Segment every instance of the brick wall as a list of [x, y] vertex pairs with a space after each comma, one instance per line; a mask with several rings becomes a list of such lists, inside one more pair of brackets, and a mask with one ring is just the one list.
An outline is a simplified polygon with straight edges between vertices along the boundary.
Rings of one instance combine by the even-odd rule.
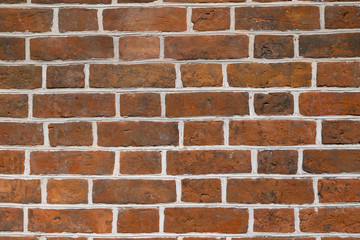
[[117, 239], [178, 240], [353, 240], [360, 239], [360, 89], [360, 2], [337, 0], [312, 1], [240, 0], [0, 0], [0, 240], [113, 240]]

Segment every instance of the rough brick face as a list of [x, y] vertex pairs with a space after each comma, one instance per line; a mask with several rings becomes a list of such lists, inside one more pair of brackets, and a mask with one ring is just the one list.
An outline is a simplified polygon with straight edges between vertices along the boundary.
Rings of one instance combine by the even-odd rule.
[[294, 103], [293, 102], [293, 95], [292, 95], [288, 93], [271, 93], [267, 94], [255, 94], [254, 99], [255, 112], [259, 115], [289, 115], [293, 114]]
[[161, 115], [161, 109], [160, 96], [159, 94], [145, 93], [141, 93], [137, 94], [126, 94], [120, 95], [120, 116], [137, 117], [153, 117]]
[[3, 117], [24, 118], [28, 116], [28, 95], [6, 94], [2, 95], [1, 93], [0, 98], [0, 116]]
[[23, 210], [20, 208], [2, 208], [4, 207], [0, 208], [0, 231], [7, 231], [11, 232], [18, 231], [22, 231], [23, 229]]
[[22, 66], [0, 66], [0, 89], [31, 89], [40, 88], [42, 85], [42, 69], [40, 66], [28, 65]]
[[291, 36], [278, 36], [265, 35], [261, 36], [255, 36], [254, 51], [254, 55], [256, 58], [275, 59], [288, 58], [292, 58], [294, 55], [293, 37]]
[[0, 150], [0, 173], [3, 174], [22, 174], [24, 171], [24, 165], [25, 155], [23, 151], [22, 151], [21, 151], [2, 150], [1, 152]]
[[342, 202], [358, 202], [360, 198], [360, 194], [359, 194], [358, 190], [360, 186], [360, 182], [359, 179], [334, 179], [329, 178], [325, 179], [321, 179], [318, 181], [319, 197], [319, 201], [324, 203], [329, 202], [333, 203]]
[[60, 32], [73, 31], [87, 31], [96, 30], [98, 29], [97, 22], [97, 11], [94, 9], [60, 9], [59, 14], [59, 28]]
[[317, 68], [317, 86], [322, 87], [360, 87], [360, 64], [357, 62], [326, 62], [328, 63], [322, 62], [324, 63], [318, 63]]
[[33, 180], [11, 179], [13, 180], [7, 179], [0, 179], [0, 202], [24, 203], [41, 203], [40, 180]]
[[254, 209], [254, 231], [257, 232], [294, 232], [295, 229], [294, 214], [292, 209]]
[[194, 122], [184, 122], [184, 145], [190, 146], [193, 145], [222, 145], [224, 141], [223, 134], [223, 122], [219, 121], [198, 121]]
[[359, 18], [360, 14], [360, 7], [348, 6], [329, 6], [325, 8], [325, 27], [331, 29], [352, 28], [359, 28], [360, 26], [360, 22]]
[[117, 225], [118, 229], [118, 233], [146, 233], [159, 232], [159, 224], [158, 226], [159, 218], [159, 214], [157, 209], [120, 209], [119, 213]]
[[43, 135], [43, 131], [42, 124], [32, 123], [22, 123], [4, 122], [0, 122], [0, 145], [40, 145], [44, 143]]
[[160, 52], [160, 42], [158, 37], [148, 36], [128, 36], [119, 38], [119, 58], [123, 60], [130, 60], [153, 59], [159, 58]]
[[196, 8], [198, 9], [193, 9], [192, 14], [192, 18], [191, 20], [193, 24], [193, 28], [194, 30], [203, 31], [207, 31], [226, 30], [230, 28], [230, 9], [228, 8]]
[[157, 174], [161, 173], [161, 153], [154, 151], [131, 151], [127, 152], [120, 152], [120, 173], [123, 174]]
[[209, 203], [214, 202], [221, 202], [221, 183], [219, 179], [185, 179], [181, 181], [182, 187], [182, 196], [181, 194], [182, 201], [187, 202]]
[[51, 146], [88, 146], [92, 145], [93, 140], [92, 135], [92, 127], [91, 123], [83, 122], [73, 122], [71, 123], [49, 124], [49, 138]]
[[360, 122], [350, 121], [325, 121], [322, 125], [322, 135], [323, 143], [326, 144], [358, 144], [360, 141], [360, 137], [358, 129], [360, 128]]
[[80, 88], [84, 87], [85, 83], [85, 79], [84, 66], [82, 65], [68, 65], [64, 66], [49, 66], [47, 69], [47, 88]]
[[71, 179], [57, 180], [50, 179], [47, 184], [47, 202], [57, 204], [68, 204], [87, 203], [88, 184], [86, 180]]
[[258, 163], [258, 173], [273, 174], [295, 174], [297, 171], [298, 154], [297, 151], [291, 150], [288, 151], [284, 150], [267, 150], [258, 152], [258, 157], [257, 155]]
[[184, 87], [218, 87], [222, 85], [223, 79], [221, 65], [217, 64], [188, 64], [184, 65], [181, 65], [181, 70], [182, 82]]
[[21, 38], [0, 38], [0, 60], [8, 61], [23, 60], [25, 59], [25, 39]]

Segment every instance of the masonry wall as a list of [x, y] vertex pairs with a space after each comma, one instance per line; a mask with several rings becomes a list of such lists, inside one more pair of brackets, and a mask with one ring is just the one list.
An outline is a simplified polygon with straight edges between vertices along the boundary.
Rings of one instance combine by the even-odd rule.
[[185, 240], [291, 240], [353, 240], [360, 239], [360, 147], [360, 3], [339, 1], [205, 0], [0, 0], [0, 240], [108, 240], [112, 239]]

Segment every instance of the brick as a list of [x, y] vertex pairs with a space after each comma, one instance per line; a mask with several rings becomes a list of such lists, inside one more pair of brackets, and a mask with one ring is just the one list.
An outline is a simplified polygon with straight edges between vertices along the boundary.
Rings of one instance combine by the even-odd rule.
[[0, 122], [0, 145], [42, 145], [44, 141], [43, 136], [43, 131], [42, 124], [32, 123], [25, 123], [5, 122]]
[[186, 22], [186, 8], [162, 7], [137, 7], [135, 8], [127, 8], [105, 9], [103, 12], [103, 20], [104, 30], [116, 31], [152, 31], [171, 32], [186, 31], [187, 27]]
[[256, 203], [267, 204], [309, 204], [314, 202], [314, 196], [312, 184], [312, 179], [281, 179], [261, 178], [256, 179], [229, 179], [227, 186], [227, 201], [231, 203], [256, 204]]
[[148, 3], [156, 1], [157, 0], [117, 0], [118, 3]]
[[0, 174], [22, 174], [24, 171], [24, 167], [25, 155], [24, 151], [3, 150], [1, 150], [0, 153]]
[[59, 180], [49, 179], [47, 185], [47, 202], [53, 204], [71, 204], [88, 203], [88, 183], [86, 180], [76, 179], [65, 179]]
[[119, 58], [123, 60], [127, 60], [129, 61], [136, 60], [151, 59], [155, 59], [160, 57], [160, 41], [158, 37], [152, 36], [127, 36], [119, 38]]
[[249, 114], [248, 103], [248, 93], [242, 92], [198, 92], [194, 93], [181, 93], [167, 94], [165, 98], [166, 104], [166, 117], [179, 117], [202, 116], [222, 116], [245, 115]]
[[301, 93], [299, 97], [300, 114], [307, 116], [337, 115], [360, 115], [360, 110], [359, 106], [360, 100], [360, 93], [352, 92], [308, 92], [304, 93]]
[[111, 0], [32, 0], [32, 3], [47, 4], [53, 4], [62, 3], [67, 4], [65, 3], [71, 4], [75, 3], [86, 4], [110, 4], [111, 2]]
[[360, 158], [360, 151], [355, 150], [351, 150], [343, 149], [345, 150], [337, 149], [332, 150], [304, 150], [303, 165], [303, 170], [310, 173], [314, 173], [318, 174], [323, 173], [356, 173], [360, 171], [360, 164], [358, 160], [356, 160]]
[[277, 59], [286, 58], [290, 58], [294, 57], [294, 51], [293, 36], [288, 35], [284, 36], [270, 35], [263, 35], [259, 36], [255, 36], [254, 49], [254, 57], [256, 58]]
[[158, 209], [120, 209], [119, 212], [117, 224], [117, 233], [151, 233], [159, 231], [159, 213]]
[[161, 153], [156, 151], [129, 151], [125, 152], [120, 152], [120, 173], [123, 174], [160, 174], [162, 170], [161, 157]]
[[49, 124], [49, 135], [50, 145], [55, 147], [56, 146], [91, 146], [93, 141], [92, 132], [92, 127], [91, 123], [85, 122], [70, 122], [68, 123], [59, 123]]
[[165, 47], [165, 58], [170, 58], [178, 60], [212, 59], [231, 59], [244, 58], [248, 57], [248, 43], [249, 41], [247, 35], [206, 35], [204, 36], [173, 36], [165, 37], [164, 41]]
[[230, 64], [227, 66], [228, 80], [230, 87], [252, 87], [256, 88], [275, 87], [307, 87], [311, 85], [311, 63], [300, 63], [292, 62], [290, 63], [240, 63]]
[[[176, 238], [160, 238], [162, 237], [156, 238], [151, 238], [145, 237], [147, 238], [136, 238], [138, 240], [176, 240]], [[119, 238], [115, 238], [111, 237], [113, 238], [93, 238], [96, 240], [131, 240], [135, 238], [126, 238], [123, 237]]]
[[359, 202], [360, 198], [360, 194], [358, 190], [360, 186], [360, 179], [344, 179], [327, 178], [323, 179], [318, 179], [318, 185], [319, 193], [318, 191], [319, 199], [320, 203], [333, 203], [354, 202]]
[[87, 36], [81, 37], [74, 36], [70, 37], [50, 37], [34, 38], [30, 40], [30, 58], [33, 60], [42, 60], [46, 61], [59, 60], [77, 60], [96, 59], [100, 59], [113, 58], [114, 54], [113, 49], [113, 41], [112, 37], [106, 36]]
[[360, 33], [342, 33], [340, 34], [335, 34], [313, 35], [301, 35], [299, 38], [299, 52], [300, 56], [311, 58], [320, 58], [343, 57], [360, 57], [360, 45], [357, 43], [360, 37]]
[[38, 180], [11, 179], [10, 179], [0, 179], [0, 202], [9, 203], [41, 203], [41, 198], [40, 181]]
[[53, 118], [60, 117], [64, 118], [73, 117], [109, 117], [115, 115], [115, 94], [87, 94], [75, 93], [73, 94], [41, 94], [33, 96], [33, 116], [40, 118]]
[[165, 203], [176, 202], [176, 196], [175, 181], [169, 180], [148, 180], [142, 179], [120, 180], [94, 180], [93, 184], [93, 203], [108, 203], [127, 204], [131, 203], [136, 204], [146, 204]]
[[19, 208], [2, 208], [4, 207], [0, 208], [0, 231], [11, 231], [9, 232], [18, 231], [23, 231], [23, 209]]
[[28, 116], [28, 96], [23, 94], [0, 94], [0, 117], [24, 118]]
[[292, 209], [254, 209], [254, 232], [274, 232], [289, 233], [295, 231], [295, 227], [294, 210]]
[[350, 28], [360, 28], [360, 7], [354, 6], [326, 6], [325, 9], [325, 28], [329, 29]]
[[160, 94], [154, 93], [137, 93], [133, 94], [120, 94], [120, 115], [130, 117], [155, 117], [161, 115], [161, 111]]
[[224, 136], [223, 127], [224, 123], [221, 121], [188, 121], [184, 123], [184, 139], [183, 141], [185, 146], [198, 145], [220, 145], [224, 144]]
[[98, 30], [97, 14], [97, 10], [95, 9], [88, 9], [72, 8], [68, 8], [66, 9], [60, 9], [59, 12], [59, 31], [61, 32], [74, 31], [85, 31]]
[[3, 4], [11, 4], [22, 3], [26, 3], [26, 0], [1, 0], [0, 3]]
[[47, 72], [46, 87], [49, 88], [83, 88], [85, 85], [85, 79], [84, 66], [82, 65], [67, 65], [65, 66], [48, 66], [47, 68]]
[[356, 62], [324, 62], [317, 64], [317, 86], [324, 87], [360, 87], [360, 63]]
[[297, 170], [298, 152], [294, 150], [267, 150], [263, 151], [259, 151], [257, 157], [258, 167], [257, 172], [264, 174], [296, 174]]
[[192, 11], [192, 16], [191, 20], [193, 24], [193, 29], [199, 31], [208, 31], [225, 30], [229, 30], [230, 28], [230, 8], [193, 8]]
[[[0, 240], [38, 240], [38, 238], [36, 237], [11, 237], [5, 236], [7, 237], [0, 237]], [[47, 239], [50, 240], [55, 240], [57, 239], [49, 238]], [[81, 240], [81, 239], [77, 239], [77, 240]], [[83, 240], [87, 240], [85, 239], [83, 239]]]
[[51, 31], [53, 16], [53, 11], [50, 9], [20, 9], [2, 8], [0, 11], [0, 32], [47, 32]]
[[87, 238], [79, 237], [68, 237], [70, 238], [66, 237], [47, 237], [47, 240], [87, 240]]
[[316, 130], [316, 123], [311, 121], [293, 120], [244, 120], [240, 121], [231, 121], [229, 127], [229, 141], [230, 145], [258, 145], [262, 146], [273, 145], [298, 145], [315, 144]]
[[240, 30], [275, 30], [279, 31], [298, 30], [311, 30], [320, 29], [320, 19], [319, 8], [315, 6], [277, 6], [275, 7], [243, 7], [235, 9], [235, 29]]
[[20, 66], [0, 66], [0, 89], [30, 89], [41, 88], [42, 84], [42, 69], [40, 66], [26, 65]]
[[221, 184], [220, 179], [181, 179], [181, 186], [182, 191], [181, 196], [181, 201], [185, 202], [208, 203], [217, 203], [221, 202]]
[[92, 65], [90, 67], [90, 86], [97, 88], [167, 88], [171, 88], [175, 87], [176, 74], [174, 64], [168, 63], [154, 63], [152, 64], [146, 64], [124, 65], [102, 65], [104, 64]]
[[350, 237], [346, 238], [347, 237], [343, 238], [345, 237], [322, 237], [323, 240], [359, 240], [360, 238], [354, 238]]
[[179, 137], [177, 123], [173, 122], [157, 122], [141, 121], [139, 122], [99, 122], [97, 126], [98, 126], [98, 145], [108, 147], [129, 146], [159, 146], [178, 145]]
[[322, 208], [312, 209], [314, 208], [306, 209], [300, 209], [300, 228], [302, 232], [326, 233], [331, 232], [355, 233], [359, 233], [360, 229], [357, 223], [360, 219], [360, 208]]
[[216, 3], [233, 2], [233, 3], [240, 2], [244, 2], [247, 0], [164, 0], [164, 2], [170, 2], [187, 3]]
[[218, 87], [222, 86], [223, 79], [222, 72], [222, 68], [220, 64], [185, 64], [180, 66], [183, 87]]
[[24, 60], [25, 58], [25, 39], [23, 38], [7, 38], [1, 37], [0, 40], [0, 60], [7, 61]]
[[289, 115], [293, 114], [294, 110], [294, 99], [292, 94], [290, 93], [271, 93], [267, 94], [255, 94], [254, 99], [254, 105], [256, 114], [261, 115]]
[[[255, 237], [253, 238], [232, 238], [232, 240], [316, 240], [316, 238], [314, 238], [308, 237], [310, 238], [304, 237]], [[323, 237], [322, 239], [324, 239]]]
[[58, 233], [64, 232], [75, 233], [111, 233], [112, 225], [112, 211], [108, 209], [38, 209], [29, 209], [29, 223], [28, 227], [30, 232]]
[[203, 237], [202, 238], [196, 237], [185, 237], [182, 239], [187, 240], [227, 240], [224, 238], [219, 238]]
[[[167, 151], [167, 174], [174, 175], [180, 175], [189, 174], [193, 175], [210, 174], [218, 174], [241, 173], [251, 173], [251, 164], [250, 153], [249, 151], [233, 150], [225, 151], [227, 150], [196, 150], [194, 151]], [[207, 166], [206, 168], [203, 166]]]
[[359, 133], [360, 127], [360, 122], [352, 121], [323, 121], [322, 126], [322, 143], [325, 144], [358, 144], [360, 141], [360, 137]]
[[33, 151], [30, 156], [30, 173], [34, 175], [41, 174], [71, 174], [94, 175], [100, 175], [111, 174], [113, 173], [115, 153], [111, 152], [91, 151], [90, 152], [80, 151]]
[[164, 231], [167, 232], [181, 233], [194, 232], [205, 232], [228, 233], [246, 233], [248, 225], [248, 213], [246, 209], [232, 208], [169, 208], [165, 209], [165, 222]]

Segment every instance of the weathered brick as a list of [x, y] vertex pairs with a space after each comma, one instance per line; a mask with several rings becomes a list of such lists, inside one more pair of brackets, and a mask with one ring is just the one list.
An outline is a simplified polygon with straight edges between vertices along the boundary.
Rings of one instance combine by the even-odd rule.
[[23, 60], [25, 59], [25, 39], [23, 38], [7, 38], [1, 37], [0, 40], [0, 60], [8, 61]]
[[66, 9], [60, 9], [59, 12], [59, 31], [61, 32], [74, 31], [85, 31], [98, 30], [97, 14], [97, 10], [95, 9], [88, 9], [72, 8], [68, 8]]
[[26, 123], [4, 122], [0, 122], [0, 145], [42, 145], [44, 141], [43, 136], [43, 129], [42, 124], [32, 123]]
[[160, 94], [154, 93], [137, 93], [133, 94], [120, 94], [120, 115], [130, 117], [153, 117], [161, 115], [161, 111]]
[[71, 204], [88, 203], [88, 183], [86, 180], [76, 179], [65, 179], [59, 180], [49, 179], [47, 185], [47, 202], [54, 204]]
[[180, 66], [183, 87], [218, 87], [222, 86], [223, 79], [222, 72], [222, 68], [220, 64], [185, 64]]
[[230, 29], [230, 8], [193, 8], [192, 11], [192, 16], [191, 20], [193, 24], [193, 29], [199, 31], [207, 31], [226, 30]]
[[158, 37], [152, 36], [127, 36], [119, 38], [119, 58], [123, 60], [127, 60], [129, 61], [134, 60], [151, 59], [155, 59], [160, 57], [160, 41]]
[[[47, 240], [87, 240], [87, 238], [81, 237], [47, 237]], [[37, 240], [36, 238], [35, 240]]]
[[312, 184], [312, 179], [282, 179], [260, 178], [257, 179], [229, 179], [227, 187], [227, 201], [231, 202], [249, 204], [261, 203], [262, 204], [268, 204], [272, 203], [277, 204], [308, 204], [314, 202], [314, 196]]
[[220, 145], [224, 144], [224, 134], [223, 127], [224, 123], [221, 121], [189, 121], [184, 123], [184, 139], [183, 141], [185, 146], [198, 145]]
[[325, 62], [317, 64], [317, 86], [324, 87], [324, 86], [329, 87], [360, 87], [360, 62]]
[[51, 146], [91, 146], [93, 141], [92, 132], [92, 124], [87, 122], [71, 122], [67, 123], [59, 123], [49, 124], [49, 138]]
[[111, 203], [126, 204], [130, 203], [139, 204], [146, 204], [165, 203], [176, 202], [176, 196], [175, 181], [169, 180], [146, 180], [142, 179], [120, 180], [112, 180], [109, 179], [105, 180], [94, 180], [93, 185], [93, 203]]
[[32, 3], [47, 4], [53, 4], [62, 3], [67, 4], [65, 3], [71, 4], [75, 3], [86, 4], [110, 4], [111, 2], [111, 0], [32, 0]]
[[257, 156], [258, 168], [258, 173], [269, 174], [296, 174], [297, 170], [298, 152], [294, 150], [267, 150], [263, 151], [259, 151]]
[[292, 62], [290, 63], [242, 63], [230, 64], [227, 66], [228, 80], [230, 87], [252, 87], [256, 88], [275, 87], [307, 87], [311, 85], [311, 63], [300, 63]]
[[239, 2], [244, 2], [247, 0], [164, 0], [164, 2], [171, 2], [188, 3], [215, 3], [232, 2], [234, 3]]
[[0, 117], [24, 118], [28, 116], [28, 96], [23, 94], [0, 94]]
[[41, 88], [42, 84], [42, 69], [40, 66], [26, 65], [20, 66], [0, 66], [0, 89], [30, 89]]
[[0, 202], [17, 203], [41, 203], [41, 198], [40, 181], [38, 180], [11, 179], [10, 179], [0, 179]]
[[221, 202], [221, 183], [220, 179], [183, 179], [181, 182], [181, 186], [182, 191], [181, 196], [181, 200], [185, 202], [209, 203]]
[[165, 211], [165, 222], [164, 231], [167, 232], [183, 233], [192, 232], [205, 232], [228, 233], [246, 233], [248, 225], [248, 212], [246, 209], [232, 208], [166, 208]]
[[[38, 238], [36, 237], [11, 237], [5, 236], [7, 237], [0, 237], [0, 240], [38, 240]], [[61, 240], [57, 238], [56, 239], [52, 238], [51, 238], [47, 238], [47, 240]], [[78, 240], [87, 240], [85, 239], [75, 239]], [[63, 240], [67, 240], [65, 239], [60, 239]]]
[[159, 213], [158, 209], [120, 209], [118, 217], [117, 228], [118, 233], [151, 233], [159, 231]]
[[272, 35], [263, 35], [259, 36], [255, 36], [254, 49], [254, 57], [256, 58], [277, 59], [286, 58], [290, 58], [294, 57], [294, 51], [293, 36], [289, 35], [282, 36]]
[[256, 114], [261, 115], [289, 115], [293, 114], [294, 110], [294, 102], [293, 95], [289, 93], [271, 93], [267, 94], [255, 94], [254, 99], [254, 105]]
[[288, 233], [295, 231], [295, 226], [294, 209], [254, 209], [254, 232], [273, 232]]
[[24, 151], [3, 150], [1, 151], [0, 152], [0, 174], [22, 174], [24, 171], [24, 167], [25, 155]]
[[0, 208], [0, 231], [23, 231], [23, 209], [19, 208], [2, 208], [4, 207]]
[[[171, 175], [177, 175], [190, 174], [194, 175], [207, 174], [216, 174], [239, 173], [251, 173], [251, 165], [250, 152], [248, 151], [235, 150], [231, 151], [219, 150], [197, 150], [195, 151], [169, 151], [167, 154], [167, 173]], [[207, 166], [206, 168], [203, 166]]]
[[326, 6], [325, 9], [325, 28], [329, 29], [348, 28], [360, 28], [360, 7], [356, 6]]
[[360, 128], [360, 122], [354, 121], [323, 121], [322, 126], [322, 140], [323, 144], [356, 144], [360, 143], [360, 136], [359, 132]]
[[93, 152], [77, 151], [33, 151], [30, 156], [30, 170], [31, 174], [80, 174], [87, 175], [85, 174], [100, 175], [111, 174], [113, 173], [115, 153], [111, 152], [91, 151]]
[[360, 202], [360, 194], [358, 190], [360, 187], [360, 179], [344, 179], [328, 178], [325, 179], [319, 179], [318, 181], [319, 197], [319, 201], [323, 203], [330, 203], [353, 202]]
[[99, 122], [97, 126], [98, 126], [98, 144], [101, 146], [111, 147], [120, 146], [145, 146], [178, 145], [178, 128], [177, 123], [173, 122], [157, 122], [142, 121], [138, 122]]
[[49, 88], [83, 88], [85, 85], [85, 79], [84, 66], [82, 65], [67, 65], [65, 66], [48, 66], [47, 68], [47, 72], [46, 87]]
[[120, 173], [123, 174], [157, 174], [161, 173], [162, 168], [161, 163], [161, 153], [156, 151], [129, 151], [125, 152], [120, 152]]

